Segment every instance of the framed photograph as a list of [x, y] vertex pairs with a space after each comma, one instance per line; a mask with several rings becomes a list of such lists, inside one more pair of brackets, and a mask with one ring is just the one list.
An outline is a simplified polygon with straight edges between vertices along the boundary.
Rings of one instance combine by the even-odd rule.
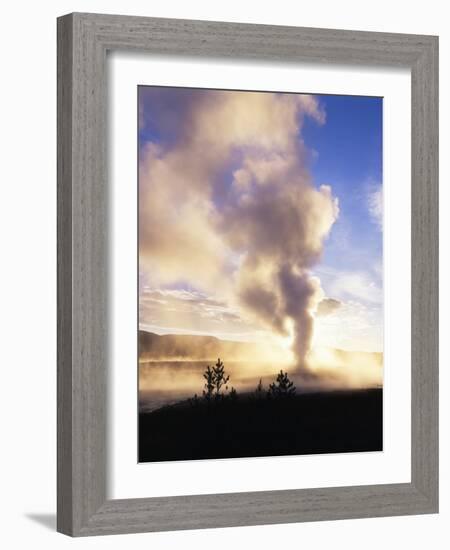
[[[346, 96], [142, 86], [138, 87], [139, 125], [139, 462], [372, 451], [382, 451], [382, 310], [382, 97]], [[315, 184], [314, 179], [331, 178], [333, 173], [337, 185]], [[345, 209], [345, 222], [339, 221], [342, 202]]]
[[58, 531], [76, 536], [432, 513], [438, 509], [438, 37], [74, 13], [58, 19]]

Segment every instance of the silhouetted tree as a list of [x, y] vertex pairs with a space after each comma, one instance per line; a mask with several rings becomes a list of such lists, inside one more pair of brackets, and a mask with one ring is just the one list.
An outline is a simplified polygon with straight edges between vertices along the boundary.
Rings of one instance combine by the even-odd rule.
[[234, 401], [235, 400], [237, 399], [237, 392], [234, 387], [232, 387], [229, 395], [230, 399]]
[[199, 403], [199, 399], [197, 394], [196, 393], [193, 397], [188, 399], [189, 404], [194, 407], [194, 406], [198, 406]]
[[223, 362], [219, 359], [213, 368], [208, 365], [203, 375], [205, 381], [203, 393], [204, 398], [208, 401], [210, 401], [214, 398], [217, 400], [223, 397], [223, 388], [225, 385], [225, 391], [229, 390], [227, 384], [230, 378], [230, 376], [225, 373]]
[[215, 386], [215, 377], [214, 370], [208, 365], [203, 375], [203, 377], [206, 381], [204, 385], [203, 395], [206, 400], [209, 401], [211, 400], [214, 392]]
[[281, 369], [280, 372], [277, 376], [275, 383], [270, 384], [268, 392], [268, 397], [288, 397], [293, 395], [296, 393], [296, 389], [292, 381], [289, 381], [288, 374], [283, 372]]
[[217, 362], [213, 368], [213, 379], [215, 387], [215, 396], [218, 400], [221, 396], [221, 390], [224, 385], [227, 387], [226, 385], [230, 377], [225, 374], [223, 361], [222, 363], [219, 357]]
[[259, 399], [263, 397], [264, 393], [264, 388], [262, 382], [262, 380], [261, 377], [255, 391], [255, 396]]

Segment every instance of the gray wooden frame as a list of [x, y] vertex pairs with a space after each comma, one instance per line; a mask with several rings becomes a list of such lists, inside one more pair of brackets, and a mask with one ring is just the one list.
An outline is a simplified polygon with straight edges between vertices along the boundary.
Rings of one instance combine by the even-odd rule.
[[[73, 536], [266, 524], [380, 516], [433, 513], [438, 511], [438, 37], [427, 36], [133, 17], [76, 13], [58, 18], [58, 479], [57, 530]], [[383, 65], [409, 67], [412, 73], [412, 477], [411, 483], [120, 500], [107, 500], [107, 458], [106, 453], [107, 421], [108, 301], [107, 270], [108, 248], [108, 190], [106, 148], [106, 51], [125, 49], [152, 54], [184, 55], [345, 64]]]

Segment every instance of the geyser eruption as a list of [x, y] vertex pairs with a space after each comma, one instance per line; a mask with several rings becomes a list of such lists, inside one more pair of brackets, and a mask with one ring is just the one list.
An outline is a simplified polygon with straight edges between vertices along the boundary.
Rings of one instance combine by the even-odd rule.
[[140, 176], [140, 261], [156, 286], [178, 283], [181, 273], [185, 283], [212, 294], [219, 293], [243, 314], [281, 335], [293, 337], [293, 348], [299, 368], [305, 368], [313, 332], [313, 312], [323, 296], [319, 280], [311, 276], [311, 270], [320, 258], [325, 240], [338, 214], [338, 204], [329, 186], [315, 187], [307, 168], [307, 152], [301, 140], [302, 122], [307, 115], [320, 124], [324, 122], [325, 115], [315, 97], [307, 95], [210, 91], [184, 92], [175, 97], [177, 120], [177, 138], [158, 146], [151, 144], [141, 151]]

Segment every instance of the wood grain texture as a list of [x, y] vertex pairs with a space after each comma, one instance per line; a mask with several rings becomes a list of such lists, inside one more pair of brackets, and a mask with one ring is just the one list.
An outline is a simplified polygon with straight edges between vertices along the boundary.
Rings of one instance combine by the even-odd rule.
[[[58, 426], [59, 446], [62, 450], [61, 458], [58, 462], [58, 476], [68, 491], [59, 487], [58, 506], [58, 529], [70, 533], [78, 532], [106, 500], [106, 413], [107, 337], [108, 315], [107, 309], [108, 211], [108, 192], [106, 174], [106, 131], [105, 126], [106, 106], [105, 54], [102, 46], [75, 15], [59, 20], [58, 37], [60, 48], [59, 64], [62, 75], [59, 86], [60, 105], [58, 142], [60, 167], [58, 184], [61, 191], [58, 204], [61, 229], [58, 236], [59, 296], [58, 310], [60, 324], [58, 406], [60, 422]], [[70, 454], [70, 462], [65, 462], [66, 454]]]
[[435, 39], [422, 53], [412, 67], [412, 217], [411, 237], [412, 255], [412, 315], [411, 319], [412, 359], [412, 479], [415, 487], [429, 498], [438, 511], [438, 314], [439, 305], [438, 290], [438, 123], [438, 43]]
[[[58, 531], [74, 536], [279, 523], [438, 512], [438, 124], [438, 42], [437, 37], [363, 32], [86, 14], [71, 14], [58, 19]], [[384, 485], [121, 500], [107, 500], [107, 458], [106, 454], [108, 345], [108, 186], [106, 170], [106, 51], [125, 49], [156, 54], [241, 58], [278, 61], [399, 66], [411, 68], [412, 82], [412, 483]]]
[[57, 299], [57, 313], [58, 317], [57, 330], [57, 390], [58, 394], [57, 419], [58, 442], [57, 447], [57, 529], [64, 532], [70, 532], [72, 521], [73, 483], [72, 482], [72, 386], [71, 382], [72, 370], [72, 291], [71, 287], [72, 275], [72, 232], [71, 228], [72, 212], [72, 173], [72, 66], [70, 54], [72, 50], [72, 21], [69, 17], [58, 20], [58, 47], [57, 68], [58, 98], [57, 145], [57, 176], [58, 180], [57, 191], [58, 216], [57, 223], [57, 276], [58, 280]]

